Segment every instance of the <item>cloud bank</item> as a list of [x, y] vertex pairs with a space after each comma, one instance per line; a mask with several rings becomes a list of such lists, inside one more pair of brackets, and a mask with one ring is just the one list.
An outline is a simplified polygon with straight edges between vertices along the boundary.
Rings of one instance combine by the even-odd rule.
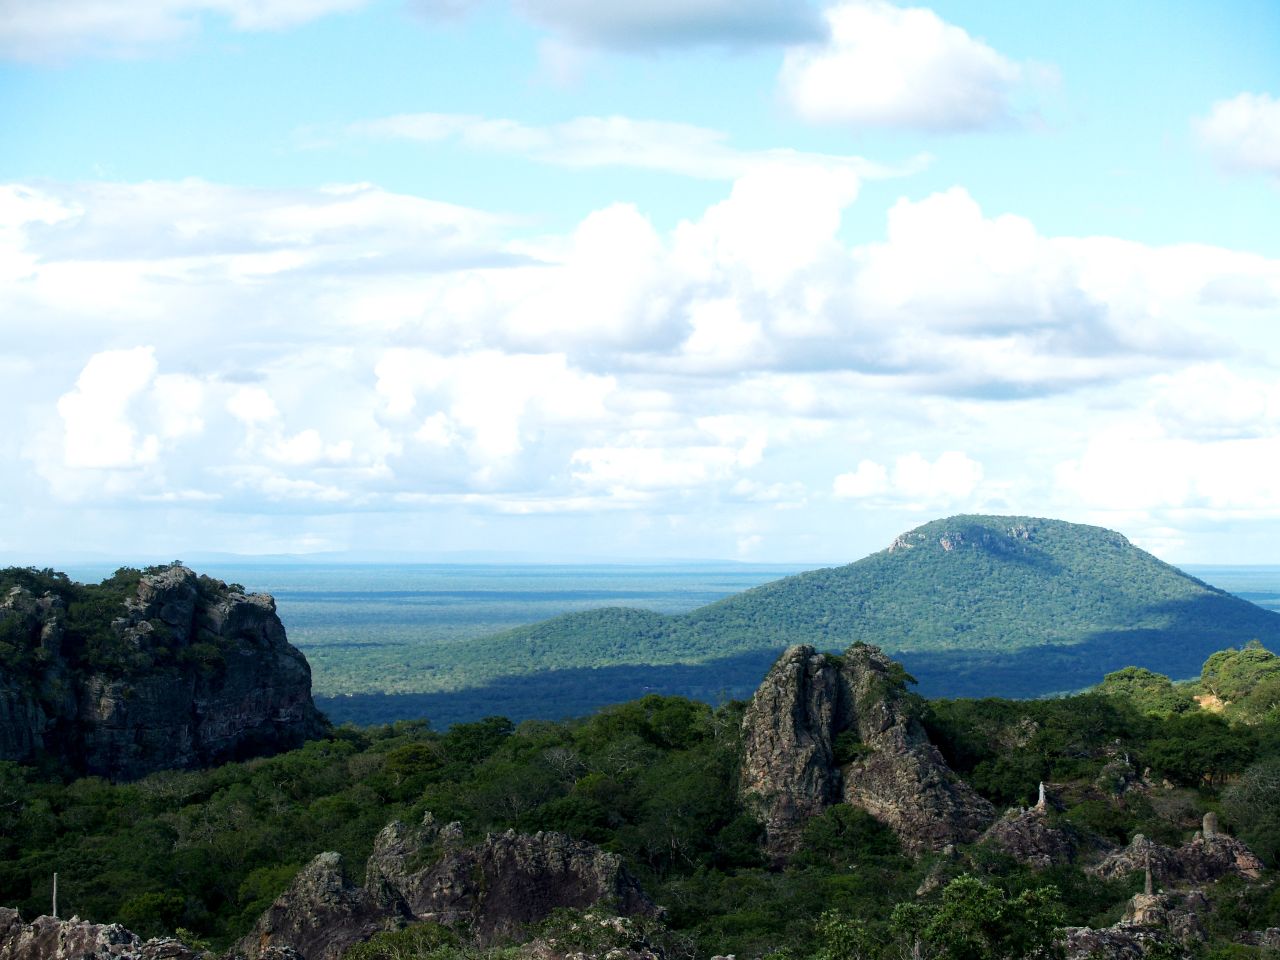
[[1046, 509], [1069, 515], [1121, 502], [1129, 512], [1274, 511], [1264, 466], [1280, 439], [1280, 409], [1261, 354], [1255, 375], [1224, 372], [1261, 317], [1280, 300], [1280, 261], [1215, 248], [1045, 236], [1019, 215], [989, 213], [962, 188], [897, 201], [876, 240], [849, 246], [840, 227], [857, 205], [862, 180], [851, 169], [758, 164], [730, 183], [720, 200], [669, 230], [659, 230], [638, 207], [620, 202], [589, 213], [567, 234], [516, 240], [502, 215], [390, 193], [366, 183], [305, 190], [250, 189], [203, 182], [10, 185], [0, 191], [0, 314], [30, 318], [43, 336], [11, 338], [1, 393], [16, 425], [6, 496], [102, 507], [157, 503], [251, 517], [446, 510], [468, 515], [564, 516], [605, 512], [703, 525], [733, 514], [731, 549], [762, 549], [777, 510], [836, 510], [841, 502], [872, 504], [883, 512]]

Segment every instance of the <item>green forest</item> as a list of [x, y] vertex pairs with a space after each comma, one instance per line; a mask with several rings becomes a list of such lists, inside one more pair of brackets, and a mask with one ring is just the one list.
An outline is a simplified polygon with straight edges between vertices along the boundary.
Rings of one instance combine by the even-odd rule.
[[[931, 522], [899, 537], [894, 546], [849, 565], [792, 575], [680, 615], [617, 607], [577, 612], [467, 642], [434, 644], [414, 651], [423, 695], [412, 701], [432, 715], [456, 716], [457, 705], [447, 692], [475, 688], [520, 710], [570, 691], [572, 703], [600, 704], [619, 683], [700, 697], [718, 689], [739, 697], [748, 692], [772, 657], [790, 644], [802, 642], [837, 651], [858, 640], [874, 643], [904, 662], [929, 696], [1039, 696], [1087, 689], [1106, 673], [1134, 664], [1178, 678], [1192, 677], [1210, 652], [1256, 639], [1280, 646], [1280, 616], [1203, 583], [1130, 544], [1122, 535], [1102, 528], [1027, 517], [960, 516]], [[368, 721], [396, 708], [383, 697], [330, 700], [336, 714]]]
[[[434, 732], [425, 722], [366, 729], [344, 727], [293, 752], [204, 771], [170, 771], [118, 786], [93, 778], [67, 782], [13, 763], [0, 763], [0, 901], [30, 916], [49, 910], [52, 874], [59, 872], [62, 913], [124, 924], [145, 936], [171, 933], [218, 950], [235, 941], [316, 853], [337, 849], [353, 872], [361, 869], [379, 829], [391, 819], [460, 821], [469, 837], [507, 829], [560, 831], [616, 851], [667, 916], [626, 932], [673, 955], [700, 958], [717, 954], [797, 960], [903, 956], [907, 944], [924, 944], [932, 957], [1049, 956], [1052, 931], [1064, 925], [1110, 925], [1143, 882], [1138, 874], [1105, 882], [1068, 864], [1035, 871], [979, 844], [949, 856], [906, 857], [891, 832], [860, 810], [840, 804], [808, 822], [799, 852], [781, 870], [765, 864], [760, 852], [761, 825], [735, 801], [744, 703], [711, 705], [655, 694], [568, 722], [484, 720]], [[1120, 845], [1138, 832], [1167, 845], [1187, 840], [1207, 810], [1252, 847], [1270, 868], [1259, 884], [1225, 880], [1211, 886], [1206, 958], [1263, 955], [1231, 942], [1239, 932], [1280, 925], [1280, 692], [1280, 659], [1256, 644], [1210, 656], [1197, 682], [1181, 685], [1146, 670], [1121, 670], [1084, 695], [1034, 701], [941, 699], [915, 701], [926, 730], [956, 771], [999, 808], [1030, 804], [1042, 779], [1060, 800], [1053, 821]], [[352, 960], [473, 957], [481, 952], [455, 932], [414, 927], [352, 950]], [[1120, 790], [1114, 775], [1118, 756], [1147, 773], [1148, 787]], [[560, 914], [547, 922], [570, 938], [584, 926]]]

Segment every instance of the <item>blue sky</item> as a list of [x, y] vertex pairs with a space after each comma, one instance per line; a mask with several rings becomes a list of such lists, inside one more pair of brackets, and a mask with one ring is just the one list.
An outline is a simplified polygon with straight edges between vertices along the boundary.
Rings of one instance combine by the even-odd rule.
[[1031, 513], [1108, 525], [1173, 561], [1280, 562], [1280, 229], [1280, 8], [1271, 2], [1026, 4], [659, 0], [635, 5], [543, 0], [67, 0], [55, 5], [0, 1], [0, 390], [11, 427], [0, 438], [1, 556], [14, 563], [104, 554], [510, 551], [533, 557], [720, 557], [797, 562], [855, 560], [918, 522], [959, 511]]

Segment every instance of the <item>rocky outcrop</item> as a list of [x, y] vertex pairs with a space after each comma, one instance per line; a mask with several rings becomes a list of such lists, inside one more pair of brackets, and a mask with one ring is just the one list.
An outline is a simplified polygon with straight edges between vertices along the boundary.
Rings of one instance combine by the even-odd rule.
[[457, 824], [438, 826], [430, 816], [416, 829], [394, 821], [379, 834], [367, 865], [365, 886], [356, 888], [344, 875], [340, 855], [331, 852], [318, 856], [259, 920], [254, 929], [232, 952], [249, 960], [268, 960], [267, 951], [292, 948], [305, 960], [337, 960], [347, 948], [380, 932], [418, 921], [432, 921], [450, 926], [463, 926], [484, 944], [518, 937], [557, 908], [585, 908], [600, 904], [616, 914], [656, 916], [659, 912], [615, 855], [557, 833], [489, 835], [479, 844], [465, 844]]
[[1145, 870], [1149, 867], [1156, 882], [1166, 884], [1189, 883], [1201, 884], [1214, 882], [1230, 875], [1253, 881], [1260, 879], [1264, 866], [1242, 841], [1221, 833], [1215, 833], [1207, 837], [1201, 835], [1175, 849], [1154, 842], [1138, 833], [1126, 848], [1111, 854], [1089, 870], [1104, 879], [1114, 879]]
[[24, 923], [16, 910], [0, 908], [0, 960], [198, 960], [200, 954], [179, 941], [167, 938], [144, 941], [118, 924], [104, 925], [85, 922], [78, 919], [62, 920], [47, 916], [38, 917], [30, 924]]
[[1063, 960], [1142, 960], [1150, 953], [1156, 952], [1165, 957], [1169, 956], [1173, 940], [1161, 931], [1129, 925], [1119, 924], [1112, 927], [1097, 929], [1082, 927], [1064, 928], [1060, 937]]
[[1067, 960], [1137, 960], [1155, 951], [1161, 956], [1190, 955], [1207, 937], [1200, 918], [1209, 911], [1209, 903], [1202, 891], [1193, 889], [1177, 893], [1137, 894], [1130, 901], [1123, 919], [1111, 927], [1099, 929], [1085, 928], [1068, 928], [1062, 932], [1061, 942]]
[[[0, 622], [25, 642], [31, 665], [21, 676], [0, 676], [0, 759], [24, 761], [52, 754], [71, 772], [128, 781], [161, 769], [203, 766], [288, 749], [324, 732], [326, 724], [311, 700], [310, 668], [302, 654], [289, 644], [271, 596], [245, 593], [176, 564], [141, 577], [134, 592], [79, 633], [69, 632], [64, 602], [53, 594], [37, 597], [23, 587], [14, 587], [0, 602]], [[113, 655], [105, 659], [93, 649], [109, 644]]]
[[954, 775], [911, 713], [902, 669], [875, 647], [856, 643], [840, 658], [819, 654], [810, 646], [791, 647], [777, 661], [754, 696], [744, 718], [744, 758], [739, 780], [742, 800], [759, 814], [766, 827], [766, 850], [777, 860], [795, 851], [805, 821], [835, 802], [855, 804], [892, 828], [908, 851], [939, 850], [951, 843], [975, 841], [994, 819], [994, 808]]
[[346, 876], [342, 858], [337, 852], [327, 852], [319, 855], [299, 873], [290, 886], [261, 916], [250, 933], [237, 945], [235, 953], [251, 960], [267, 960], [272, 952], [290, 948], [306, 960], [337, 960], [347, 948], [385, 930], [396, 929], [406, 919], [391, 905], [381, 903], [364, 888], [354, 886]]
[[1179, 942], [1188, 943], [1202, 941], [1207, 937], [1200, 918], [1209, 912], [1209, 902], [1203, 892], [1197, 889], [1185, 891], [1170, 893], [1140, 893], [1131, 898], [1122, 922], [1141, 927], [1162, 929]]
[[760, 815], [766, 829], [767, 846], [775, 855], [795, 851], [804, 823], [841, 798], [841, 771], [834, 757], [834, 740], [837, 732], [850, 726], [850, 706], [845, 685], [833, 660], [805, 645], [789, 648], [772, 667], [757, 690], [744, 716], [744, 760], [740, 774], [740, 792]]
[[1067, 825], [1058, 826], [1053, 823], [1047, 810], [1034, 807], [1029, 809], [1012, 809], [994, 823], [982, 837], [982, 841], [1004, 852], [1019, 862], [1038, 870], [1075, 862], [1083, 850], [1097, 846], [1095, 838], [1089, 838]]

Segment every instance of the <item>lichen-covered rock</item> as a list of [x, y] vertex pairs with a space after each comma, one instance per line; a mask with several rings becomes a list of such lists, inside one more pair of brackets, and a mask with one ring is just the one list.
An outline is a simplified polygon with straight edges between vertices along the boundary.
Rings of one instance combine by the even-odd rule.
[[102, 626], [130, 662], [109, 670], [86, 668], [74, 651], [64, 651], [65, 609], [56, 595], [37, 597], [18, 586], [0, 600], [0, 618], [13, 634], [24, 638], [33, 666], [21, 676], [0, 676], [0, 759], [27, 761], [41, 755], [56, 757], [71, 772], [128, 781], [161, 769], [198, 767], [292, 748], [324, 732], [325, 723], [312, 702], [310, 669], [303, 655], [289, 643], [270, 596], [245, 594], [177, 564], [142, 576], [133, 595], [124, 598], [114, 619]]
[[1066, 928], [1059, 936], [1066, 960], [1138, 960], [1157, 950], [1159, 956], [1193, 956], [1206, 937], [1201, 918], [1209, 909], [1209, 903], [1202, 891], [1194, 889], [1175, 893], [1137, 894], [1129, 902], [1123, 919], [1111, 927], [1099, 929], [1083, 928]]
[[1001, 850], [1018, 861], [1035, 869], [1046, 869], [1053, 866], [1075, 862], [1083, 849], [1095, 844], [1070, 827], [1054, 826], [1047, 811], [1036, 808], [1024, 809], [1012, 809], [993, 824], [981, 838], [982, 842]]
[[865, 752], [842, 769], [842, 799], [863, 809], [892, 828], [908, 851], [939, 850], [950, 844], [975, 841], [995, 818], [994, 808], [951, 771], [938, 750], [929, 741], [921, 724], [907, 710], [902, 668], [873, 646], [854, 644], [844, 655], [841, 672], [850, 693], [850, 713]]
[[[994, 808], [954, 775], [909, 710], [902, 669], [875, 647], [855, 643], [842, 658], [828, 657], [807, 646], [790, 647], [769, 671], [744, 716], [744, 758], [740, 778], [742, 801], [758, 812], [766, 827], [766, 851], [777, 860], [795, 851], [805, 821], [834, 803], [843, 801], [862, 808], [894, 830], [906, 849], [915, 852], [976, 840], [994, 818]], [[850, 744], [849, 756], [837, 755]]]
[[598, 905], [623, 916], [657, 916], [660, 912], [614, 855], [557, 833], [489, 835], [477, 844], [464, 844], [458, 824], [438, 825], [429, 815], [419, 828], [394, 821], [380, 832], [367, 865], [365, 887], [354, 887], [345, 876], [338, 853], [325, 853], [316, 858], [262, 917], [232, 953], [248, 960], [270, 960], [265, 951], [291, 947], [305, 960], [337, 960], [346, 949], [381, 932], [421, 920], [464, 927], [483, 944], [521, 935], [557, 908], [586, 908]]
[[836, 664], [810, 646], [789, 647], [769, 671], [754, 696], [744, 716], [744, 760], [740, 775], [740, 792], [761, 817], [766, 829], [766, 846], [775, 856], [795, 851], [803, 824], [840, 798], [840, 773], [834, 758], [833, 743], [836, 733], [849, 722], [846, 692]]
[[1067, 928], [1062, 931], [1059, 942], [1062, 947], [1064, 960], [1141, 960], [1154, 950], [1159, 950], [1161, 956], [1168, 957], [1173, 943], [1172, 938], [1160, 931], [1129, 925], [1119, 924], [1113, 927], [1098, 929], [1083, 927]]
[[1181, 943], [1191, 943], [1205, 940], [1206, 934], [1200, 918], [1209, 911], [1209, 902], [1202, 891], [1193, 889], [1187, 891], [1149, 894], [1141, 893], [1131, 898], [1122, 921], [1136, 926], [1161, 929]]
[[305, 960], [337, 960], [347, 948], [385, 930], [394, 929], [406, 920], [394, 905], [381, 903], [364, 888], [353, 885], [345, 874], [342, 857], [334, 851], [319, 855], [299, 873], [290, 886], [261, 916], [250, 933], [237, 944], [230, 955], [252, 960], [274, 960], [284, 948], [294, 951]]
[[0, 960], [198, 960], [200, 953], [174, 939], [166, 938], [144, 941], [118, 924], [104, 925], [85, 922], [75, 918], [64, 920], [46, 916], [39, 917], [29, 924], [23, 922], [17, 911], [0, 907]]
[[1201, 835], [1175, 849], [1155, 843], [1138, 833], [1125, 849], [1114, 852], [1090, 870], [1104, 879], [1114, 879], [1150, 868], [1154, 879], [1162, 883], [1211, 883], [1230, 875], [1251, 881], [1260, 879], [1264, 866], [1242, 841], [1221, 833], [1207, 837]]

